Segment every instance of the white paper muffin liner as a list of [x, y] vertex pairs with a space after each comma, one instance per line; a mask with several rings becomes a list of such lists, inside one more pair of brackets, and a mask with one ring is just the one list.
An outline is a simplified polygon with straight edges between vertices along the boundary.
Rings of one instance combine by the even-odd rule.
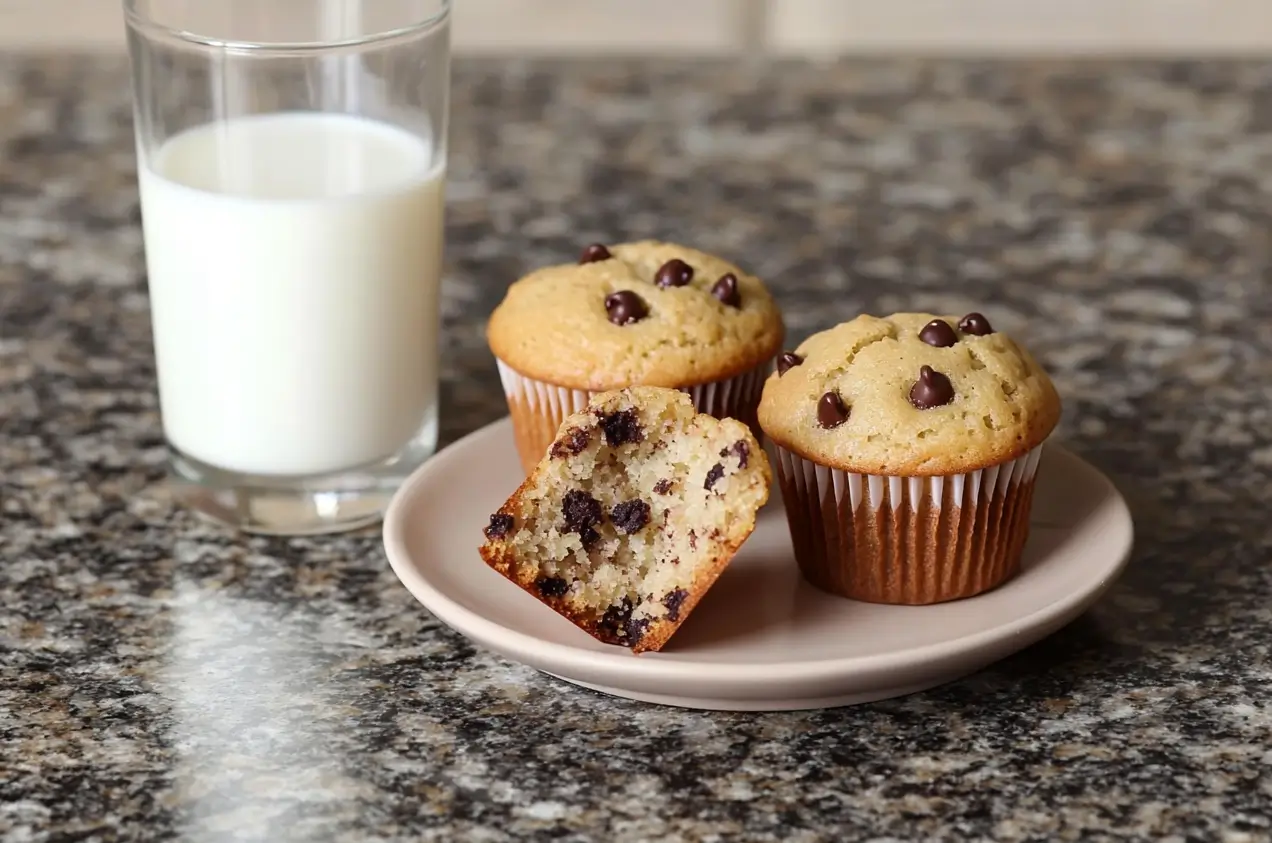
[[[525, 376], [497, 358], [498, 369], [512, 419], [519, 453], [524, 470], [528, 474], [548, 450], [555, 438], [564, 419], [570, 414], [582, 411], [596, 393], [559, 386]], [[765, 381], [772, 370], [772, 360], [749, 371], [728, 379], [680, 388], [691, 396], [698, 411], [722, 418], [735, 418], [749, 425], [759, 439], [761, 434], [756, 417], [756, 413]]]
[[806, 579], [823, 590], [846, 597], [879, 603], [926, 604], [968, 597], [996, 587], [1018, 572], [1027, 533], [1035, 479], [1044, 446], [1040, 445], [1016, 459], [969, 473], [929, 477], [900, 477], [852, 473], [820, 465], [774, 444], [775, 463], [782, 488], [797, 561]]

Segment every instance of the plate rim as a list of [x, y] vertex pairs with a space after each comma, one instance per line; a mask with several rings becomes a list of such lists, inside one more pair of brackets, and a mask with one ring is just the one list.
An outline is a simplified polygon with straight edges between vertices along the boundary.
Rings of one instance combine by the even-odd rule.
[[[506, 415], [459, 438], [416, 469], [396, 491], [385, 514], [381, 535], [387, 558], [398, 580], [427, 610], [452, 629], [487, 648], [546, 672], [574, 673], [583, 669], [608, 677], [638, 677], [643, 681], [677, 681], [689, 678], [712, 683], [754, 682], [756, 665], [743, 662], [714, 662], [677, 659], [674, 653], [646, 653], [637, 655], [621, 648], [611, 653], [545, 640], [504, 625], [455, 601], [423, 576], [407, 551], [406, 534], [408, 509], [432, 475], [444, 472], [473, 442], [496, 437], [512, 423]], [[1024, 636], [1036, 630], [1054, 630], [1080, 615], [1113, 585], [1128, 565], [1134, 545], [1135, 527], [1125, 496], [1103, 472], [1063, 445], [1050, 443], [1047, 450], [1055, 450], [1108, 489], [1115, 520], [1125, 525], [1125, 540], [1100, 577], [1023, 617], [953, 639], [881, 653], [764, 664], [765, 682], [808, 682], [848, 674], [870, 674], [883, 670], [894, 672], [919, 668]], [[474, 543], [473, 559], [479, 561]]]

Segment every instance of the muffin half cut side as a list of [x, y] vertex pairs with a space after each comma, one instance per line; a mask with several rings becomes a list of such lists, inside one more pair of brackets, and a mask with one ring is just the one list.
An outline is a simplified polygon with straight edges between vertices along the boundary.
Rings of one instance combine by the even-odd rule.
[[758, 509], [767, 501], [771, 476], [767, 458], [748, 428], [734, 419], [719, 420], [695, 410], [689, 396], [671, 389], [635, 387], [597, 396], [583, 412], [568, 416], [547, 454], [523, 484], [491, 518], [480, 553], [487, 564], [598, 640], [640, 652], [661, 649], [692, 611], [754, 529]]

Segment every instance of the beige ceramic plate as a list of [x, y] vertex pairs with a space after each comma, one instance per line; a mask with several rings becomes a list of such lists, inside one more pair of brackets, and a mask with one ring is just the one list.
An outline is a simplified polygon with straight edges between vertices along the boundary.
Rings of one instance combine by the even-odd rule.
[[805, 709], [859, 703], [915, 692], [966, 675], [1045, 637], [1082, 613], [1111, 585], [1126, 563], [1132, 542], [1132, 522], [1123, 498], [1098, 470], [1058, 446], [1050, 446], [1044, 456], [1023, 573], [1005, 586], [976, 598], [928, 607], [879, 606], [831, 597], [803, 583], [797, 571], [779, 499], [764, 509], [756, 531], [714, 587], [662, 652], [639, 655], [597, 642], [483, 565], [476, 550], [489, 517], [522, 480], [509, 424], [505, 418], [448, 447], [416, 472], [400, 489], [386, 516], [383, 535], [390, 563], [405, 586], [442, 621], [490, 650], [578, 685], [637, 700], [704, 709], [749, 710]]

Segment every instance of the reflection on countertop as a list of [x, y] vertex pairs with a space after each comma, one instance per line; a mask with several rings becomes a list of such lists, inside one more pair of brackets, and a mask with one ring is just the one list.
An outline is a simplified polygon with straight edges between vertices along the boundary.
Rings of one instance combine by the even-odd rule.
[[391, 576], [374, 531], [328, 540], [245, 539], [196, 520], [165, 497], [124, 65], [115, 59], [0, 59], [0, 834], [5, 840], [500, 840], [539, 836], [565, 840], [1130, 839], [1263, 839], [1269, 832], [1269, 653], [1272, 595], [1265, 497], [1272, 460], [1268, 214], [1272, 207], [1272, 65], [1252, 63], [942, 62], [755, 63], [483, 61], [460, 63], [455, 76], [445, 318], [444, 437], [449, 440], [501, 415], [502, 396], [479, 328], [509, 279], [597, 240], [665, 236], [729, 255], [773, 282], [795, 339], [862, 310], [987, 311], [1000, 328], [1024, 334], [1066, 395], [1065, 443], [1110, 473], [1131, 499], [1139, 527], [1136, 555], [1124, 580], [1086, 616], [1045, 642], [967, 680], [908, 698], [841, 710], [779, 714], [704, 713], [638, 705], [573, 688], [476, 649], [429, 617]]

